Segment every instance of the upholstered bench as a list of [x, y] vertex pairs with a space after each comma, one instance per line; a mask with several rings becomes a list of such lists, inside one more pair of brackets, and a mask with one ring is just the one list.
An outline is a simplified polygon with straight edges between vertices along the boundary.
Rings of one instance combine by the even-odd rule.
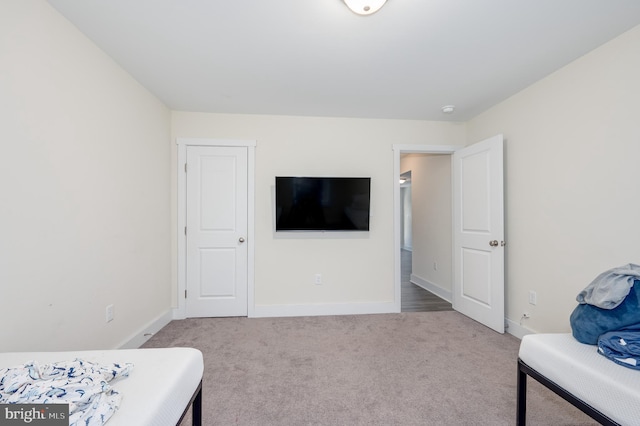
[[30, 361], [36, 361], [41, 364], [73, 360], [77, 358], [99, 364], [120, 363], [133, 363], [134, 367], [128, 377], [115, 380], [112, 387], [122, 395], [120, 407], [107, 422], [107, 426], [149, 426], [153, 425], [162, 426], [179, 424], [189, 408], [193, 405], [192, 416], [193, 425], [201, 425], [202, 396], [203, 358], [201, 351], [191, 348], [167, 348], [165, 349], [135, 349], [92, 351], [0, 353], [0, 369], [20, 366]]
[[517, 425], [526, 425], [526, 387], [527, 375], [532, 377], [602, 424], [607, 425], [625, 425], [640, 424], [640, 371], [621, 366], [597, 353], [597, 346], [583, 344], [574, 339], [571, 334], [535, 334], [525, 336], [522, 340], [519, 351], [518, 368]]

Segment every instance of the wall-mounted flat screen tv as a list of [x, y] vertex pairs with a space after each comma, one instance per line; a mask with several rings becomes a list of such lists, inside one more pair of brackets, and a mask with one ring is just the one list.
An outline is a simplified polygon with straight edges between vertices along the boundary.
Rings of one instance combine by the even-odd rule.
[[370, 205], [370, 177], [287, 177], [277, 176], [275, 184], [275, 201], [276, 231], [369, 231]]

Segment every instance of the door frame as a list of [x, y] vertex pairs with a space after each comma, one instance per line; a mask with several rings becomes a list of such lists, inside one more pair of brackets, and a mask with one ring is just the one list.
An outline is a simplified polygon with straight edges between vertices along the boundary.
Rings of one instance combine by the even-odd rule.
[[203, 138], [177, 138], [178, 151], [176, 168], [177, 176], [177, 296], [178, 306], [174, 313], [174, 319], [186, 319], [186, 301], [185, 297], [186, 287], [186, 237], [185, 233], [187, 197], [185, 167], [187, 156], [187, 147], [192, 146], [221, 147], [247, 147], [247, 251], [247, 317], [253, 317], [255, 304], [254, 299], [255, 237], [255, 148], [257, 144], [255, 140], [213, 139]]
[[[394, 228], [394, 306], [395, 312], [401, 312], [401, 257], [400, 253], [401, 249], [400, 196], [400, 158], [401, 154], [419, 153], [424, 154], [446, 154], [451, 155], [457, 150], [463, 148], [462, 146], [428, 145], [393, 144], [394, 165], [393, 180], [393, 206]], [[452, 256], [452, 277], [454, 272], [453, 267], [455, 267]], [[453, 237], [453, 227], [451, 231]]]

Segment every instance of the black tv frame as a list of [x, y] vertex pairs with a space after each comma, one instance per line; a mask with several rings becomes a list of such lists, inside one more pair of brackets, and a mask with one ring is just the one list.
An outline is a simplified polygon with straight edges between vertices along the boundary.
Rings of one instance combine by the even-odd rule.
[[[275, 232], [368, 232], [370, 228], [371, 194], [371, 177], [336, 176], [275, 176]], [[300, 195], [294, 194], [296, 190], [301, 191]], [[286, 195], [281, 191], [287, 191]]]

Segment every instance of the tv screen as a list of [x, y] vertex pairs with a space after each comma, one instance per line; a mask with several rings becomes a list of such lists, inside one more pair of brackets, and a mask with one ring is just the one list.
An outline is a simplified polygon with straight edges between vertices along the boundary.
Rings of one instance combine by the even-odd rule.
[[276, 225], [276, 231], [369, 231], [370, 203], [370, 178], [366, 177], [276, 177], [275, 191]]

